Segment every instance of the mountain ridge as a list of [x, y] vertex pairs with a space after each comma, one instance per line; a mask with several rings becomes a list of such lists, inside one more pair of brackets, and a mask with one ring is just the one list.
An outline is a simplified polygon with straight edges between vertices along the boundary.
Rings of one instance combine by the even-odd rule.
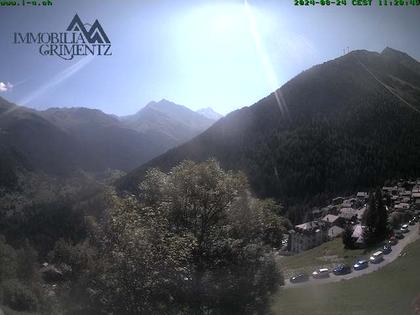
[[[414, 157], [420, 158], [420, 141], [415, 135], [420, 133], [420, 116], [413, 117], [411, 109], [394, 94], [399, 95], [419, 109], [420, 105], [420, 92], [414, 88], [420, 86], [420, 73], [416, 67], [408, 66], [405, 58], [390, 58], [390, 49], [380, 53], [359, 50], [310, 68], [286, 83], [280, 89], [252, 105], [230, 113], [196, 138], [155, 158], [129, 174], [116, 184], [119, 188], [131, 190], [142, 179], [148, 167], [158, 167], [165, 171], [186, 158], [199, 161], [214, 157], [218, 159], [225, 168], [245, 171], [255, 192], [262, 197], [305, 199], [332, 192], [352, 190], [362, 187], [371, 187], [389, 177], [408, 174], [407, 167], [413, 175], [420, 173]], [[388, 91], [381, 83], [393, 88]], [[283, 100], [281, 104], [277, 104], [277, 99]], [[402, 162], [396, 162], [397, 156]]]
[[[79, 169], [95, 173], [110, 169], [128, 171], [190, 138], [204, 130], [212, 122], [192, 111], [192, 117], [187, 117], [191, 121], [197, 117], [208, 125], [204, 126], [196, 125], [192, 131], [185, 126], [183, 138], [178, 139], [179, 130], [166, 130], [166, 134], [153, 126], [146, 131], [137, 131], [124, 124], [118, 117], [107, 114], [97, 109], [82, 107], [56, 107], [40, 111], [16, 105], [0, 97], [0, 151], [2, 155], [0, 169], [0, 174], [6, 180], [0, 181], [0, 186], [15, 186], [17, 179], [17, 171], [40, 171], [50, 174], [63, 176]], [[156, 106], [150, 105], [146, 110], [152, 108], [155, 115], [155, 121], [160, 121], [163, 126], [169, 125], [174, 121], [180, 121], [184, 112], [183, 106], [178, 105], [180, 110], [173, 117], [164, 104], [156, 112]], [[181, 129], [179, 122], [176, 127]]]
[[208, 118], [216, 121], [224, 116], [215, 111], [210, 107], [206, 107], [208, 108], [203, 108], [196, 111], [198, 113]]

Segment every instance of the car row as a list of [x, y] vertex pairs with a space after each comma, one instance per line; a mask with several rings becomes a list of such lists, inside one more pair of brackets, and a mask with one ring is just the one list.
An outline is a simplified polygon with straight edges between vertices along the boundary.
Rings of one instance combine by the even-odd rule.
[[[395, 238], [391, 238], [386, 245], [384, 245], [382, 249], [375, 252], [370, 256], [369, 260], [359, 259], [361, 260], [356, 261], [353, 267], [354, 270], [357, 271], [365, 269], [369, 267], [369, 262], [372, 264], [377, 264], [381, 263], [384, 259], [384, 255], [391, 253], [392, 249], [391, 244], [395, 245], [397, 241]], [[335, 275], [344, 275], [348, 274], [352, 272], [352, 268], [349, 266], [345, 264], [340, 264], [333, 269], [332, 272]], [[327, 268], [322, 268], [315, 270], [312, 274], [313, 279], [322, 279], [330, 277], [330, 270]], [[308, 274], [302, 272], [295, 275], [290, 278], [290, 283], [299, 283], [308, 281], [310, 278]]]
[[[351, 273], [352, 269], [356, 271], [365, 269], [369, 267], [369, 263], [373, 264], [377, 264], [381, 263], [384, 259], [384, 255], [389, 255], [392, 251], [392, 246], [398, 245], [398, 240], [404, 239], [404, 234], [409, 232], [409, 225], [415, 225], [420, 219], [419, 217], [413, 217], [408, 224], [401, 225], [401, 228], [395, 231], [393, 236], [389, 239], [383, 247], [372, 254], [368, 260], [362, 259], [357, 260], [354, 264], [353, 268], [345, 264], [341, 264], [335, 267], [331, 272], [335, 275], [345, 275]], [[312, 274], [313, 279], [322, 279], [330, 277], [330, 270], [327, 268], [322, 268], [315, 270]], [[290, 278], [290, 283], [299, 283], [309, 281], [310, 278], [308, 274], [303, 272], [296, 274]]]

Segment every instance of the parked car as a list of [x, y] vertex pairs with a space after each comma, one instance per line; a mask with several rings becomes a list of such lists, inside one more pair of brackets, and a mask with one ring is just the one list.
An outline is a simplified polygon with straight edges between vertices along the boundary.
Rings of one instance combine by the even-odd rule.
[[309, 276], [305, 273], [301, 273], [297, 274], [291, 277], [290, 280], [291, 283], [298, 283], [305, 282], [309, 280]]
[[398, 242], [397, 238], [395, 237], [391, 237], [388, 241], [388, 245], [395, 246]]
[[391, 245], [390, 244], [386, 244], [385, 246], [384, 244], [382, 251], [384, 255], [386, 255], [390, 253], [391, 253], [392, 249]]
[[409, 225], [412, 226], [416, 224], [417, 223], [413, 220], [415, 219], [412, 219], [409, 221]]
[[400, 231], [403, 233], [408, 233], [409, 231], [408, 224], [404, 224], [401, 228]]
[[351, 269], [350, 266], [343, 264], [341, 264], [337, 266], [337, 267], [333, 269], [333, 273], [336, 275], [343, 275], [351, 273]]
[[354, 265], [354, 267], [353, 265], [354, 270], [362, 270], [368, 267], [368, 261], [366, 260], [358, 260]]
[[399, 239], [400, 240], [404, 238], [404, 237], [403, 233], [399, 230], [395, 232], [395, 238]]
[[329, 277], [329, 269], [325, 268], [322, 268], [317, 270], [312, 273], [313, 278], [319, 279], [321, 278], [325, 278]]
[[383, 253], [382, 251], [378, 251], [374, 253], [373, 253], [369, 260], [370, 260], [370, 262], [375, 264], [379, 263], [383, 261]]

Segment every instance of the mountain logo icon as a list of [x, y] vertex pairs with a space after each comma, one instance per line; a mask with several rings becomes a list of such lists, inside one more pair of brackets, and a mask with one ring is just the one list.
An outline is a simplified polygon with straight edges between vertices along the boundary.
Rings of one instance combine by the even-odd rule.
[[[88, 43], [93, 44], [97, 43], [100, 44], [110, 44], [110, 41], [107, 35], [98, 20], [97, 20], [91, 25], [87, 23], [83, 23], [79, 16], [76, 14], [67, 29], [67, 31], [72, 32], [81, 32], [85, 38]], [[86, 28], [87, 25], [89, 29]]]

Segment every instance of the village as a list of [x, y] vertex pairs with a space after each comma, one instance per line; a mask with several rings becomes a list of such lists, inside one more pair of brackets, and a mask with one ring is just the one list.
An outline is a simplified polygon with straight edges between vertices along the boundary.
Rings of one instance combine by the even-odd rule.
[[[368, 207], [369, 193], [362, 191], [352, 196], [334, 198], [330, 204], [324, 207], [313, 209], [312, 213], [314, 220], [297, 225], [286, 235], [283, 244], [282, 252], [289, 255], [296, 254], [316, 247], [328, 241], [339, 237], [343, 234], [346, 227], [351, 227], [353, 240], [356, 247], [361, 248], [365, 245], [363, 235], [364, 227], [362, 223], [363, 216]], [[408, 222], [420, 214], [420, 178], [414, 181], [406, 180], [400, 180], [391, 186], [382, 186], [382, 192], [383, 200], [387, 210], [391, 227], [398, 230], [404, 222]]]

